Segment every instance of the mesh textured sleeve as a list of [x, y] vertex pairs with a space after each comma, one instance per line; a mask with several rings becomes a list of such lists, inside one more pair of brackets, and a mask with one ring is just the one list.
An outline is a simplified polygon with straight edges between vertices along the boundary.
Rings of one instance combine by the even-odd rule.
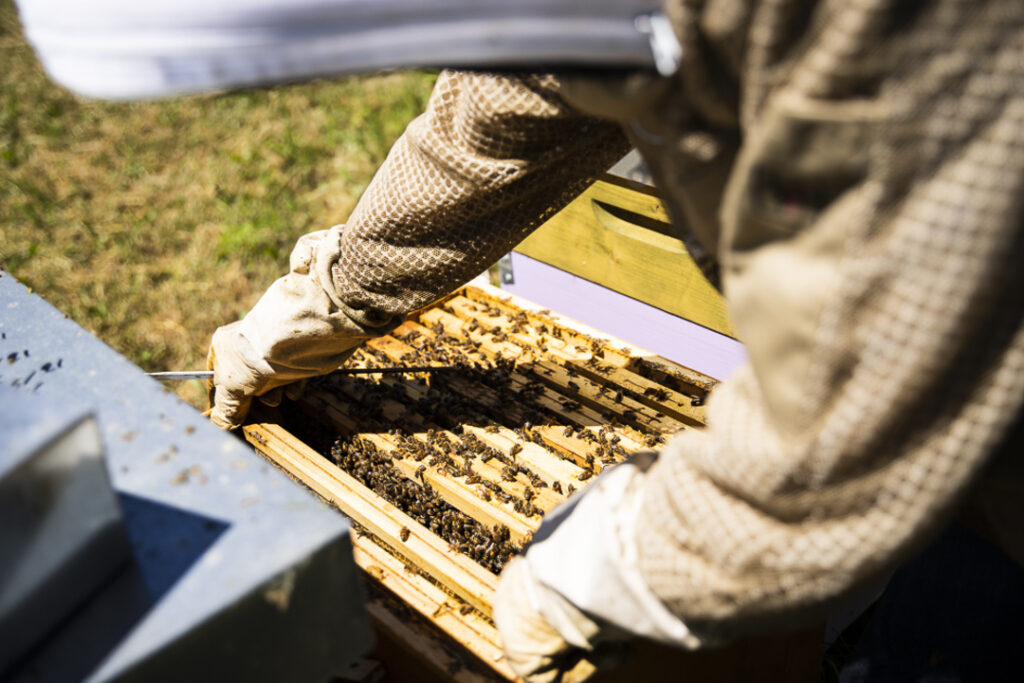
[[[735, 326], [749, 351], [751, 361], [717, 389], [708, 406], [708, 429], [677, 436], [649, 473], [637, 541], [643, 577], [670, 609], [710, 641], [821, 616], [830, 601], [905, 559], [948, 519], [1021, 416], [1024, 384], [1024, 7], [1020, 0], [908, 2], [869, 0], [812, 3], [769, 0], [749, 12], [745, 2], [671, 2], [688, 60], [706, 60], [707, 72], [736, 73], [743, 143], [723, 200], [721, 256], [726, 294]], [[747, 29], [741, 36], [723, 24], [730, 16]]]
[[440, 75], [425, 113], [412, 122], [392, 150], [338, 236], [339, 248], [333, 271], [335, 295], [353, 319], [369, 327], [379, 327], [442, 296], [479, 273], [565, 205], [629, 149], [619, 125], [582, 115], [565, 104], [555, 93], [557, 82], [553, 76], [518, 76], [446, 72]]

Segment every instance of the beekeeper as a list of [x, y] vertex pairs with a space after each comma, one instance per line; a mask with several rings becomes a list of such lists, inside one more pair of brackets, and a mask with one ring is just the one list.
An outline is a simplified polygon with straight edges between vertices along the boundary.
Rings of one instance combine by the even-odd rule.
[[720, 280], [735, 328], [750, 360], [716, 389], [707, 406], [707, 429], [684, 431], [658, 453], [612, 469], [547, 519], [530, 548], [503, 571], [493, 609], [510, 665], [529, 680], [552, 680], [584, 654], [599, 654], [603, 644], [638, 635], [693, 648], [819, 620], [839, 600], [883, 575], [926, 543], [966, 504], [978, 532], [1023, 562], [1020, 437], [1024, 368], [1024, 3], [1014, 0], [906, 2], [666, 0], [663, 10], [680, 49], [676, 71], [520, 75], [444, 72], [439, 78], [426, 112], [408, 126], [345, 224], [301, 238], [291, 257], [291, 268], [242, 320], [217, 330], [210, 346], [217, 390], [211, 418], [224, 429], [240, 425], [252, 400], [337, 367], [355, 347], [478, 274], [569, 201], [633, 145], [640, 149], [681, 235], [711, 279]]
[[[1024, 5], [1016, 1], [922, 3], [913, 9], [885, 2], [666, 2], [666, 11], [683, 51], [680, 69], [671, 77], [636, 74], [602, 78], [443, 73], [426, 110], [399, 139], [345, 225], [302, 238], [292, 255], [291, 272], [275, 283], [245, 319], [217, 330], [212, 345], [217, 390], [212, 419], [227, 429], [240, 423], [253, 397], [337, 367], [351, 349], [476, 275], [542, 223], [633, 145], [641, 150], [679, 229], [688, 229], [719, 263], [730, 315], [751, 359], [715, 391], [707, 407], [708, 428], [678, 435], [657, 457], [614, 468], [545, 524], [527, 553], [505, 568], [493, 608], [510, 665], [529, 680], [550, 680], [579, 654], [632, 633], [693, 648], [822, 618], [835, 601], [878, 577], [934, 535], [986, 469], [1006, 467], [1020, 478], [1020, 454], [1000, 449], [1021, 416], [1024, 377]], [[1024, 560], [1019, 540], [1020, 498], [1011, 506], [990, 487], [976, 502], [992, 538]]]

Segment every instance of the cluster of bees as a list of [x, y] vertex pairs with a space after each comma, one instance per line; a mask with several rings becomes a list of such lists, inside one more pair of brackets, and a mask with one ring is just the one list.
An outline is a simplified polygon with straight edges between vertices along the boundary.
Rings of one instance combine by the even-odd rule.
[[[664, 441], [663, 436], [632, 421], [629, 410], [601, 411], [609, 423], [597, 428], [572, 423], [536, 400], [542, 395], [556, 400], [566, 412], [580, 409], [581, 383], [588, 380], [569, 364], [564, 368], [571, 379], [559, 394], [550, 390], [534, 369], [481, 353], [481, 343], [466, 336], [451, 335], [437, 322], [425, 334], [413, 331], [392, 335], [411, 349], [400, 361], [412, 365], [445, 365], [428, 374], [390, 375], [374, 380], [333, 375], [313, 383], [322, 390], [339, 394], [351, 407], [349, 416], [359, 424], [361, 432], [386, 433], [394, 451], [384, 452], [360, 435], [310, 435], [307, 423], [296, 432], [311, 446], [317, 447], [347, 472], [488, 570], [497, 573], [518, 549], [505, 526], [486, 526], [446, 502], [429, 484], [428, 469], [469, 484], [483, 500], [507, 503], [524, 516], [540, 516], [543, 512], [533, 502], [544, 487], [568, 496], [576, 490], [572, 483], [554, 481], [550, 485], [517, 457], [527, 441], [565, 458], [535, 426], [565, 425], [564, 435], [588, 443], [587, 452], [575, 461], [584, 469], [576, 478], [584, 482], [606, 465], [621, 461], [628, 455], [617, 425], [630, 424], [632, 439], [653, 448]], [[512, 313], [481, 303], [490, 316], [506, 315], [512, 322], [503, 329], [484, 328], [474, 319], [466, 323], [468, 329], [487, 333], [497, 340], [523, 331], [532, 323], [524, 312]], [[519, 441], [504, 451], [492, 447], [463, 426], [473, 424], [495, 434], [506, 428], [517, 434]], [[354, 360], [368, 367], [395, 366], [394, 359], [369, 346], [357, 352]], [[607, 376], [614, 367], [601, 362], [605, 351], [596, 340], [579, 349], [590, 352], [587, 369]], [[621, 403], [624, 396], [638, 397], [626, 389], [602, 384], [599, 394], [609, 404]], [[535, 331], [553, 338], [564, 338], [558, 326], [533, 322]], [[409, 477], [395, 465], [395, 457], [420, 463]], [[403, 405], [404, 413], [384, 418], [384, 403], [390, 401]], [[477, 463], [492, 463], [501, 474], [481, 477]], [[643, 393], [647, 398], [664, 399], [666, 392], [653, 389]], [[406, 540], [410, 532], [403, 528], [399, 539]], [[512, 495], [509, 490], [521, 490], [523, 495]], [[520, 482], [510, 488], [505, 482]]]
[[[621, 444], [621, 437], [606, 425], [596, 430], [582, 428], [572, 425], [567, 425], [563, 431], [563, 436], [577, 438], [594, 445], [594, 449], [585, 456], [585, 463], [592, 468], [597, 459], [603, 464], [613, 464], [621, 461], [629, 454]], [[653, 443], [647, 445], [659, 445], [664, 442], [664, 436], [659, 434], [649, 434]]]
[[453, 478], [464, 477], [466, 484], [483, 487], [482, 498], [487, 501], [496, 500], [512, 505], [517, 512], [527, 516], [540, 516], [543, 512], [531, 502], [535, 495], [532, 488], [526, 487], [523, 498], [515, 497], [507, 492], [497, 483], [484, 478], [473, 470], [473, 461], [478, 460], [484, 464], [494, 459], [502, 463], [502, 480], [515, 482], [519, 473], [527, 476], [535, 487], [547, 487], [546, 483], [528, 468], [515, 462], [514, 458], [516, 447], [511, 455], [506, 455], [484, 443], [477, 437], [460, 429], [458, 438], [454, 439], [432, 428], [427, 430], [422, 439], [401, 433], [396, 427], [390, 433], [397, 443], [396, 454], [400, 457], [426, 463], [417, 468], [416, 477], [423, 486], [429, 486], [424, 477], [427, 467], [436, 468]]
[[[331, 450], [331, 459], [343, 469], [410, 516], [448, 542], [453, 550], [463, 553], [493, 573], [499, 574], [505, 563], [521, 549], [511, 542], [509, 529], [501, 524], [487, 527], [447, 503], [429, 486], [406, 478], [396, 468], [390, 455], [381, 452], [372, 444], [362, 440], [337, 439]], [[403, 541], [408, 539], [409, 531], [403, 528], [401, 535]]]

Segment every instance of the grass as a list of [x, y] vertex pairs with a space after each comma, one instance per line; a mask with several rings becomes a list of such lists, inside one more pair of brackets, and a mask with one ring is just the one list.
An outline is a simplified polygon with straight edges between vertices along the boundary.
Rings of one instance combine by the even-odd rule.
[[[415, 72], [382, 74], [223, 95], [129, 104], [88, 101], [70, 94], [47, 80], [30, 47], [24, 41], [10, 0], [0, 0], [0, 199], [0, 266], [147, 371], [204, 367], [208, 341], [215, 328], [243, 316], [269, 284], [287, 270], [290, 248], [301, 234], [343, 222], [396, 138], [425, 106], [435, 75]], [[198, 406], [206, 401], [198, 382], [177, 387], [180, 396]]]

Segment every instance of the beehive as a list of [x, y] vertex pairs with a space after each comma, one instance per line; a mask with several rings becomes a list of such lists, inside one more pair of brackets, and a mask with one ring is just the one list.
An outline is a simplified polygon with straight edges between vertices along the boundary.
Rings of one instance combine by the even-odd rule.
[[[703, 424], [703, 403], [715, 380], [663, 360], [494, 289], [469, 287], [416, 314], [387, 336], [368, 342], [347, 364], [360, 367], [432, 366], [428, 372], [350, 376], [336, 374], [311, 382], [302, 400], [245, 427], [245, 434], [255, 448], [340, 509], [356, 523], [355, 556], [372, 583], [370, 610], [379, 628], [395, 630], [403, 640], [422, 639], [423, 657], [458, 681], [513, 676], [503, 659], [491, 617], [491, 599], [501, 567], [536, 531], [544, 514], [593, 480], [593, 476], [636, 451], [659, 446], [669, 434]], [[429, 635], [405, 613], [414, 613], [450, 638], [449, 646], [430, 646]]]

